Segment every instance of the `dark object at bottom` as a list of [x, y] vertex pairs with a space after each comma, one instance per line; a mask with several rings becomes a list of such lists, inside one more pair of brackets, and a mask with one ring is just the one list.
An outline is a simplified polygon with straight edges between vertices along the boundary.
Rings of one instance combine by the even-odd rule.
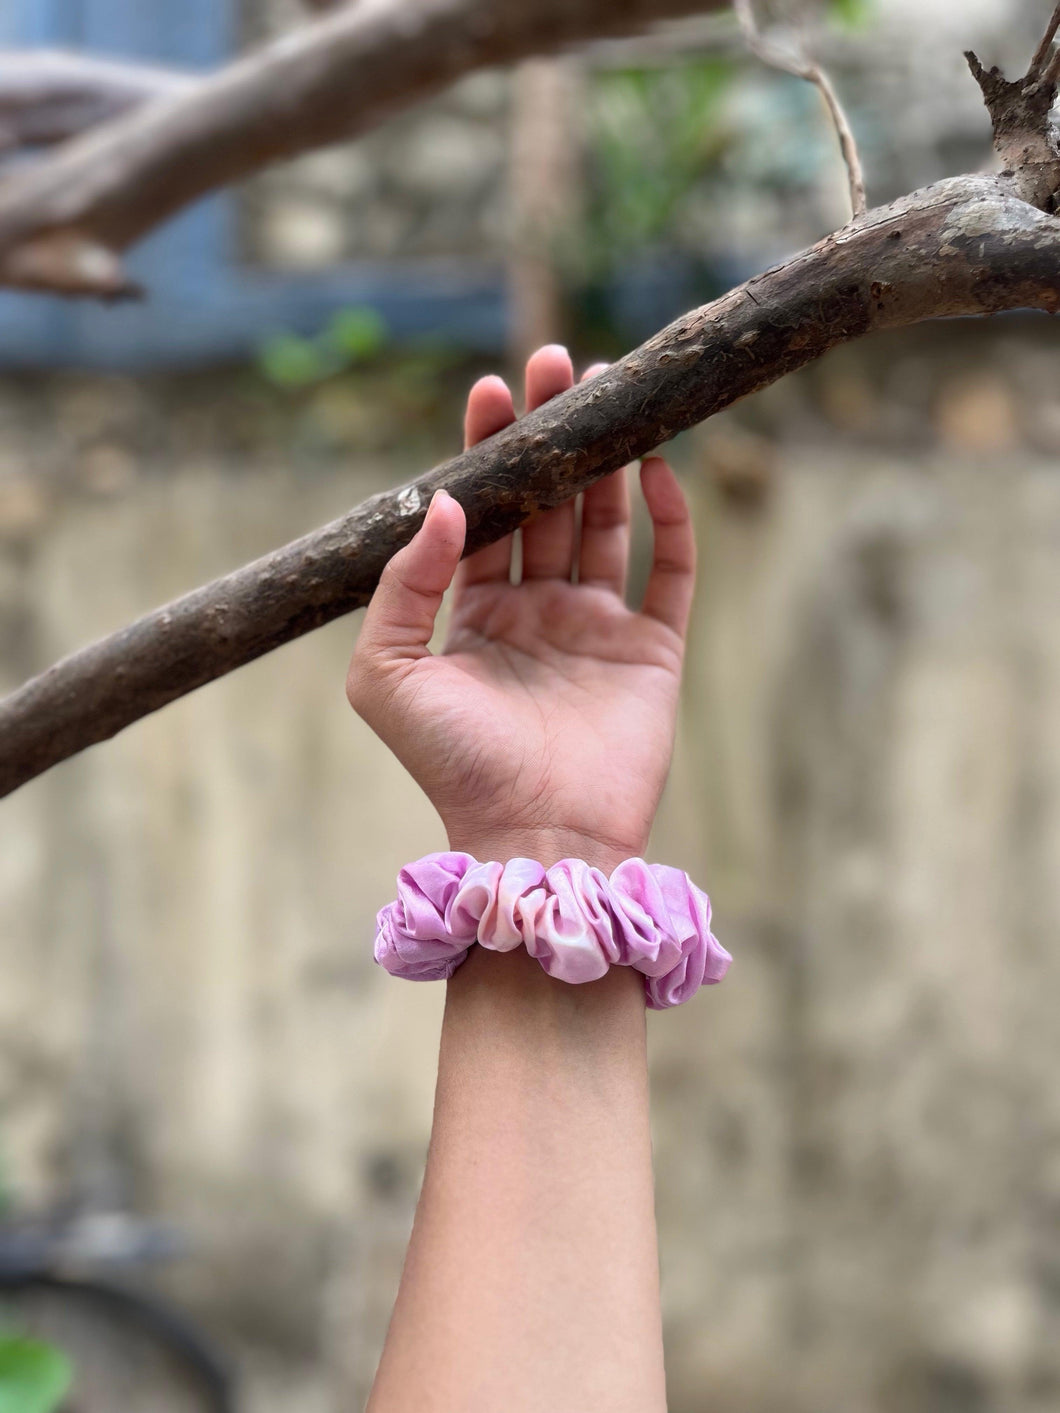
[[181, 1413], [236, 1413], [234, 1379], [221, 1358], [191, 1322], [163, 1301], [122, 1285], [28, 1269], [0, 1269], [0, 1325], [50, 1343], [62, 1350], [73, 1366], [73, 1383], [62, 1413]]

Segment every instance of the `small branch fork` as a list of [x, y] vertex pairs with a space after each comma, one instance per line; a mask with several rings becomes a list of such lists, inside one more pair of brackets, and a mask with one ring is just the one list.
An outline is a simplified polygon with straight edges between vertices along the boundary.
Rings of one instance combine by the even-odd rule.
[[1027, 77], [1043, 84], [1060, 82], [1060, 50], [1053, 52], [1053, 45], [1060, 27], [1060, 4], [1058, 4], [1050, 21], [1045, 34], [1033, 58]]
[[866, 184], [858, 147], [847, 114], [829, 77], [819, 64], [805, 56], [786, 51], [770, 43], [759, 28], [754, 8], [754, 0], [734, 0], [735, 12], [749, 50], [766, 65], [809, 82], [818, 88], [836, 131], [848, 175], [852, 212], [855, 219], [865, 215], [867, 208]]
[[1060, 82], [1060, 50], [1053, 49], [1060, 26], [1060, 7], [1058, 3], [1026, 74], [1018, 80], [1009, 81], [998, 67], [986, 69], [974, 52], [967, 51], [965, 56], [982, 93], [992, 121], [995, 148], [1004, 172], [1012, 177], [1018, 196], [1040, 209], [1052, 213], [1057, 211], [1060, 188], [1060, 146], [1051, 115]]

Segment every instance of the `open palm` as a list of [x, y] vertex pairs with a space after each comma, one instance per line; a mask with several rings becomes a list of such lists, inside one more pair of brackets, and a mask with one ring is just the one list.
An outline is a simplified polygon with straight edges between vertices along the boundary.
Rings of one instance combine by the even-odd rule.
[[[643, 464], [641, 482], [654, 525], [655, 558], [642, 610], [633, 613], [623, 601], [629, 552], [630, 506], [625, 473], [618, 472], [585, 492], [579, 528], [573, 501], [540, 515], [522, 531], [522, 582], [511, 584], [512, 537], [459, 561], [464, 541], [464, 514], [454, 500], [439, 492], [418, 535], [388, 565], [361, 632], [347, 684], [351, 702], [419, 781], [443, 818], [452, 847], [483, 857], [529, 855], [546, 864], [575, 854], [604, 866], [642, 852], [670, 762], [684, 639], [694, 580], [694, 542], [685, 500], [667, 463], [652, 457]], [[515, 419], [511, 393], [499, 378], [481, 379], [468, 398], [467, 444], [483, 440]], [[534, 408], [571, 385], [573, 374], [566, 351], [550, 346], [537, 352], [527, 366], [527, 406]], [[448, 639], [437, 657], [427, 650], [441, 598], [456, 576]]]

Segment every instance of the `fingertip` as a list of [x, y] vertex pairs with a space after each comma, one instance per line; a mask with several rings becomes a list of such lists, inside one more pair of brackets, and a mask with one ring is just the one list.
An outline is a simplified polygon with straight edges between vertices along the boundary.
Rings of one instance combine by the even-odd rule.
[[504, 379], [497, 374], [487, 374], [477, 380], [469, 392], [464, 425], [466, 446], [470, 447], [501, 430], [515, 420], [515, 408], [511, 391]]
[[651, 495], [662, 483], [674, 476], [668, 464], [661, 458], [655, 455], [642, 458], [639, 471], [639, 478], [646, 497]]
[[664, 458], [656, 454], [651, 454], [641, 459], [641, 473], [651, 475], [657, 474], [660, 468], [664, 473], [668, 472], [672, 475], [672, 469]]
[[526, 366], [526, 398], [528, 409], [532, 410], [572, 386], [574, 379], [573, 364], [568, 350], [562, 344], [547, 344], [535, 351], [530, 357]]
[[668, 518], [683, 518], [687, 513], [687, 505], [683, 490], [670, 464], [660, 456], [652, 455], [642, 459], [640, 473], [642, 489], [653, 515], [658, 511]]
[[429, 639], [437, 607], [454, 576], [463, 552], [466, 533], [466, 520], [462, 506], [442, 488], [433, 493], [420, 527], [405, 546], [388, 562], [369, 610], [369, 642], [377, 646], [379, 641], [388, 647], [423, 647]]
[[479, 397], [511, 397], [511, 392], [505, 379], [499, 375], [490, 373], [482, 376], [473, 384], [469, 394], [469, 399]]
[[598, 376], [609, 368], [610, 364], [606, 362], [596, 362], [589, 366], [582, 375], [582, 382], [587, 381], [594, 377]]
[[665, 624], [683, 638], [686, 632], [694, 589], [697, 554], [691, 513], [681, 486], [669, 464], [660, 456], [648, 456], [641, 463], [641, 484], [653, 527], [653, 561], [642, 608], [644, 614]]
[[571, 364], [571, 356], [566, 346], [558, 342], [541, 345], [531, 356], [529, 362], [552, 361]]
[[461, 550], [466, 532], [466, 517], [461, 505], [444, 487], [440, 487], [433, 493], [421, 531], [429, 527], [436, 536], [445, 543], [459, 539]]

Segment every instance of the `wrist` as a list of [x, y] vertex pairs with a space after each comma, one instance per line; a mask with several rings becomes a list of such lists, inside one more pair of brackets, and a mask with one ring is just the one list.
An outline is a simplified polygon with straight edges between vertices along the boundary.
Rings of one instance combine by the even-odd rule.
[[644, 1034], [645, 999], [644, 978], [632, 968], [614, 967], [599, 980], [575, 986], [551, 977], [523, 947], [510, 952], [494, 952], [482, 947], [473, 947], [466, 960], [447, 981], [446, 1021], [453, 1025], [468, 1023], [483, 1037], [497, 1031], [517, 1033], [526, 1027], [540, 1044], [542, 1028], [559, 1042], [564, 1034], [585, 1030], [603, 1040], [618, 1027], [623, 1034], [623, 1049], [627, 1051], [633, 1037]]
[[627, 847], [572, 829], [553, 827], [540, 829], [514, 828], [510, 830], [491, 828], [481, 831], [457, 828], [447, 830], [451, 851], [469, 854], [480, 862], [498, 861], [503, 863], [515, 858], [531, 859], [548, 869], [563, 859], [581, 859], [609, 876], [620, 862], [642, 854], [646, 843]]

